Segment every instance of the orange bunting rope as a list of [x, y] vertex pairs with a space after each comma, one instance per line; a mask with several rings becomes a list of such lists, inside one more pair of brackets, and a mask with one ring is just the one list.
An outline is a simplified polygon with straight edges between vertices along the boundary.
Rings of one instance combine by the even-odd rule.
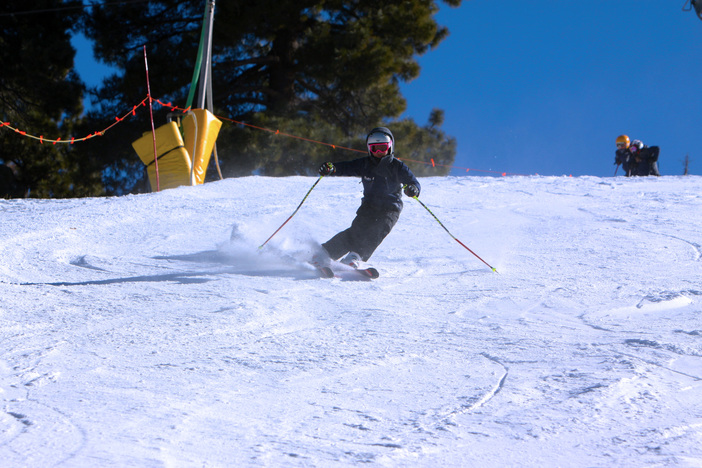
[[[42, 135], [38, 137], [27, 133], [14, 127], [8, 122], [0, 121], [0, 128], [6, 127], [23, 136], [38, 140], [42, 144], [49, 142], [53, 144], [62, 143], [72, 144], [88, 140], [98, 136], [102, 136], [110, 129], [130, 116], [135, 116], [138, 108], [145, 106], [148, 100], [154, 101], [163, 107], [170, 109], [171, 112], [180, 111], [185, 114], [191, 110], [191, 107], [183, 108], [174, 105], [170, 102], [166, 103], [158, 99], [154, 99], [147, 95], [142, 101], [121, 117], [117, 116], [114, 123], [103, 130], [91, 134], [81, 138], [70, 137], [70, 141], [59, 138], [55, 139], [47, 139]], [[366, 153], [364, 151], [306, 138], [282, 132], [278, 129], [274, 130], [250, 124], [221, 116], [215, 116], [219, 119], [247, 127], [268, 132], [277, 135], [293, 138], [312, 143], [328, 146], [335, 150], [340, 149], [360, 153]], [[432, 157], [429, 162], [409, 159], [405, 158], [397, 158], [404, 161], [427, 165], [431, 165], [433, 168], [440, 167], [447, 167], [450, 169], [456, 169], [465, 170], [465, 172], [474, 171], [494, 174], [498, 174], [504, 177], [508, 175], [516, 175], [523, 176], [526, 174], [513, 173], [501, 171], [488, 170], [484, 170], [436, 163]]]
[[121, 117], [115, 117], [115, 122], [103, 130], [93, 133], [81, 138], [70, 137], [70, 140], [62, 140], [61, 136], [56, 139], [48, 139], [41, 135], [37, 137], [12, 126], [9, 122], [0, 121], [0, 127], [6, 127], [23, 136], [37, 140], [42, 144], [46, 142], [55, 145], [59, 143], [74, 144], [74, 143], [88, 140], [98, 136], [102, 136], [113, 127], [131, 115], [135, 117], [137, 108], [145, 104], [148, 99], [148, 97], [135, 106], [131, 110]]
[[[249, 124], [221, 116], [216, 116], [218, 119], [259, 130], [266, 131], [278, 135], [284, 136], [331, 147], [334, 149], [342, 149], [362, 153], [366, 152], [359, 150], [336, 145], [316, 140], [309, 139], [282, 132], [278, 129], [274, 130]], [[184, 109], [174, 106], [170, 103], [165, 103], [155, 98], [156, 102], [165, 107], [170, 108], [171, 112], [178, 110], [182, 111], [184, 113], [188, 112], [191, 108]]]
[[488, 173], [493, 174], [498, 174], [504, 177], [505, 176], [509, 175], [526, 176], [526, 174], [523, 174], [507, 172], [490, 170], [486, 170], [449, 165], [435, 163], [433, 160], [430, 162], [416, 160], [404, 158], [398, 158], [404, 161], [427, 165], [431, 164], [433, 168], [434, 167], [447, 167], [450, 169], [458, 169], [463, 170], [464, 168], [466, 172], [472, 171]]

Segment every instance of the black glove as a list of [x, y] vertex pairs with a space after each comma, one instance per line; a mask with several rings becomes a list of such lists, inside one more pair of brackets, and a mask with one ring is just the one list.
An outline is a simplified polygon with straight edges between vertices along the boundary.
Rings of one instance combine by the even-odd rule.
[[404, 191], [405, 195], [412, 198], [417, 197], [418, 197], [419, 193], [420, 193], [418, 188], [415, 185], [409, 184], [404, 187]]
[[334, 165], [330, 162], [324, 162], [320, 167], [318, 171], [320, 175], [325, 176], [330, 175], [335, 173], [336, 169]]

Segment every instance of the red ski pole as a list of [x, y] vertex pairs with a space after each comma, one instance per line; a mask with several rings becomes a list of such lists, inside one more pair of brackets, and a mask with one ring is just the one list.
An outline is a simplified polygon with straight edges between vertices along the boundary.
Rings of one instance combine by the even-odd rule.
[[158, 163], [157, 148], [156, 136], [155, 131], [153, 115], [153, 101], [150, 90], [149, 74], [146, 50], [146, 46], [144, 44], [143, 48], [146, 76], [147, 92], [149, 101], [149, 105], [151, 125], [153, 141], [154, 161], [156, 177], [156, 191], [159, 192], [160, 190], [160, 183]]
[[491, 269], [492, 271], [497, 273], [497, 270], [486, 262], [474, 252], [452, 234], [451, 233], [436, 216], [417, 196], [411, 198], [413, 198], [421, 204], [432, 216], [447, 233], [458, 243], [472, 254]]
[[259, 249], [263, 248], [282, 228], [286, 225], [299, 210], [311, 192], [319, 182], [319, 181], [325, 176], [321, 175], [308, 191], [298, 206], [295, 210], [281, 226], [259, 247]]

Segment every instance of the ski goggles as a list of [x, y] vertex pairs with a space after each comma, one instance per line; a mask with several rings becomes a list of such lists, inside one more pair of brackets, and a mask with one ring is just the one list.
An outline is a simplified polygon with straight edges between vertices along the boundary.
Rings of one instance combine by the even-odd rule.
[[618, 148], [625, 148], [627, 146], [626, 143], [617, 143], [616, 146]]
[[629, 147], [629, 151], [633, 153], [635, 153], [640, 149], [637, 146], [633, 145]]
[[383, 153], [387, 152], [390, 147], [391, 147], [391, 143], [385, 142], [381, 142], [383, 143], [369, 143], [368, 145], [369, 151], [373, 154]]

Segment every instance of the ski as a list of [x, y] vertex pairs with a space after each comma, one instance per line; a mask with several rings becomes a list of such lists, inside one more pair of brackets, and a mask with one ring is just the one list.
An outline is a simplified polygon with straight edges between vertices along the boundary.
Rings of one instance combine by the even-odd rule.
[[335, 274], [333, 270], [328, 266], [321, 266], [311, 263], [315, 268], [319, 274], [321, 278], [334, 278]]
[[379, 273], [377, 269], [370, 267], [355, 268], [345, 264], [339, 263], [335, 263], [331, 266], [335, 267], [333, 270], [336, 277], [346, 280], [354, 281], [355, 280], [367, 281], [379, 278]]
[[368, 266], [364, 264], [360, 264], [360, 257], [357, 262], [336, 261], [328, 258], [318, 254], [307, 262], [316, 269], [321, 278], [338, 278], [344, 280], [354, 281], [363, 280], [371, 280], [379, 277], [379, 273], [377, 269]]
[[379, 273], [377, 269], [370, 267], [368, 268], [362, 268], [356, 269], [357, 272], [361, 274], [366, 276], [371, 279], [375, 279], [379, 277]]
[[320, 266], [312, 264], [315, 268], [321, 278], [339, 278], [343, 280], [372, 280], [379, 277], [379, 273], [377, 269], [369, 267], [370, 268], [361, 268], [355, 269], [347, 265], [341, 264], [332, 264], [332, 266], [337, 266], [336, 270], [329, 266]]

